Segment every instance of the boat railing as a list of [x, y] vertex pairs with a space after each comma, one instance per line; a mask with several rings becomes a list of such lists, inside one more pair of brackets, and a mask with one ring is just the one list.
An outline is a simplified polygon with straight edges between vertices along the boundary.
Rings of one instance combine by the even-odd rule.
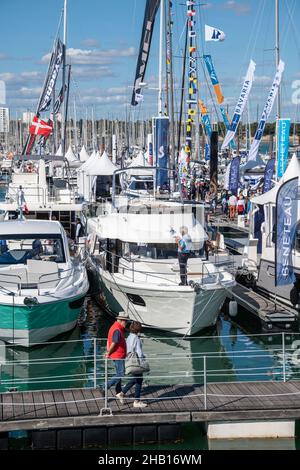
[[[113, 274], [119, 273], [126, 277], [133, 283], [141, 282], [141, 277], [143, 277], [144, 283], [153, 280], [163, 280], [174, 285], [178, 285], [178, 278], [180, 274], [179, 263], [174, 257], [174, 270], [168, 270], [157, 272], [139, 269], [138, 264], [144, 262], [148, 264], [152, 263], [157, 265], [159, 260], [152, 261], [147, 259], [139, 258], [134, 258], [131, 256], [121, 256], [108, 250], [103, 250], [98, 254], [103, 256], [96, 257], [100, 262], [102, 269], [107, 270]], [[198, 284], [199, 285], [220, 284], [222, 274], [224, 274], [226, 266], [221, 263], [219, 267], [210, 261], [206, 261], [202, 260], [200, 270], [196, 272], [188, 271], [187, 273], [188, 281], [191, 281], [190, 285]]]
[[[29, 186], [31, 187], [22, 186], [24, 193], [25, 202], [26, 202], [29, 206], [30, 202], [35, 202], [44, 205], [46, 205], [48, 201], [47, 198], [47, 189], [39, 186]], [[18, 189], [10, 187], [5, 198], [7, 202], [12, 203], [17, 203], [18, 205]]]
[[[232, 382], [265, 382], [269, 381], [284, 382], [300, 380], [300, 335], [287, 333], [269, 333], [245, 336], [251, 343], [251, 348], [238, 341], [239, 333], [235, 330], [229, 335], [205, 336], [186, 338], [170, 336], [143, 337], [143, 349], [152, 370], [145, 377], [146, 385], [160, 385], [163, 390], [164, 385], [193, 385], [202, 384], [200, 390], [193, 389], [193, 396], [199, 392], [204, 399], [204, 407], [213, 392], [206, 389], [207, 383]], [[0, 381], [1, 393], [10, 390], [40, 390], [89, 387], [95, 389], [99, 386], [103, 387], [106, 399], [108, 395], [108, 382], [115, 374], [114, 360], [106, 358], [106, 346], [107, 338], [93, 338], [64, 340], [30, 344], [27, 356], [22, 345], [0, 343], [1, 360], [0, 367]], [[249, 397], [252, 393], [245, 388], [243, 392], [236, 398]], [[277, 389], [275, 397], [286, 393]], [[178, 395], [173, 397], [171, 393], [166, 399], [178, 399]], [[296, 399], [299, 395], [299, 391], [290, 394]], [[258, 393], [262, 396], [269, 391], [262, 390]], [[133, 396], [128, 395], [127, 400], [134, 400]], [[121, 380], [131, 380], [129, 375]], [[213, 393], [223, 394], [222, 390]], [[9, 400], [6, 406], [12, 406]], [[216, 340], [221, 344], [216, 347]], [[23, 407], [29, 404], [22, 402]]]
[[80, 267], [73, 267], [65, 270], [60, 270], [56, 272], [43, 274], [39, 277], [38, 284], [38, 294], [41, 295], [43, 289], [44, 291], [46, 287], [52, 288], [56, 287], [59, 282], [66, 279], [72, 279], [72, 285], [74, 285], [74, 278], [73, 274], [80, 271]]
[[[20, 297], [21, 293], [22, 279], [20, 275], [16, 274], [9, 274], [5, 272], [4, 274], [0, 273], [0, 289], [2, 289], [7, 293], [10, 295], [16, 295], [16, 291]], [[16, 288], [16, 290], [12, 290], [14, 285]], [[14, 281], [12, 279], [13, 277]], [[2, 278], [4, 277], [5, 279]]]

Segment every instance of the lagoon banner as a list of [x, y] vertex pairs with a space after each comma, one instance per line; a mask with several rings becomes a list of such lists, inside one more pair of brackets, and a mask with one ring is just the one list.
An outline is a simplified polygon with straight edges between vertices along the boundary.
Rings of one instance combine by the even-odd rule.
[[272, 179], [274, 174], [276, 158], [273, 158], [269, 160], [265, 168], [264, 176], [263, 191], [262, 190], [263, 193], [267, 192], [272, 189], [273, 185]]
[[278, 119], [278, 126], [277, 130], [278, 134], [278, 153], [277, 174], [277, 178], [281, 178], [286, 170], [288, 158], [289, 140], [290, 129], [291, 121], [290, 119]]
[[153, 119], [154, 143], [154, 159], [157, 170], [156, 181], [156, 186], [161, 187], [168, 184], [168, 170], [169, 164], [168, 145], [169, 117], [157, 117]]
[[297, 224], [298, 200], [298, 176], [281, 185], [278, 191], [276, 201], [276, 221], [275, 230], [276, 234], [275, 241], [275, 286], [280, 286], [294, 284], [295, 278], [293, 267], [292, 254]]

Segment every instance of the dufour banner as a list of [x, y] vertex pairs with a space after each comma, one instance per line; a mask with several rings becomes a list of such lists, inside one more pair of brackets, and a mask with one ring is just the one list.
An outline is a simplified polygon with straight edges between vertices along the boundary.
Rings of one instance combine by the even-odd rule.
[[279, 86], [281, 82], [282, 76], [284, 70], [285, 64], [282, 60], [280, 60], [277, 71], [264, 108], [255, 136], [250, 148], [247, 162], [256, 161], [257, 154], [259, 149], [260, 142], [262, 138], [267, 120], [271, 112], [278, 92]]
[[272, 189], [273, 185], [273, 183], [272, 179], [274, 174], [275, 168], [275, 164], [276, 160], [275, 158], [271, 158], [268, 162], [265, 168], [264, 176], [263, 191], [262, 190], [263, 193], [267, 192]]
[[132, 97], [131, 104], [133, 106], [135, 106], [144, 99], [141, 94], [141, 88], [140, 83], [143, 82], [145, 74], [149, 56], [152, 37], [156, 14], [160, 4], [160, 0], [147, 0], [145, 11], [144, 20], [141, 39], [138, 59]]
[[52, 95], [56, 82], [59, 73], [60, 67], [63, 61], [64, 53], [64, 49], [65, 47], [59, 38], [56, 42], [54, 51], [52, 53], [44, 88], [40, 99], [38, 107], [37, 114], [49, 110], [52, 99]]
[[281, 178], [286, 170], [288, 158], [289, 140], [290, 129], [291, 121], [290, 119], [279, 119], [278, 122], [277, 132], [278, 132], [278, 151], [277, 174], [277, 178]]
[[276, 201], [276, 227], [275, 250], [275, 286], [280, 286], [292, 284], [294, 283], [295, 279], [292, 260], [292, 255], [298, 218], [298, 176], [281, 185], [278, 191]]
[[237, 129], [239, 123], [245, 107], [252, 87], [255, 69], [257, 64], [251, 60], [249, 65], [242, 89], [236, 106], [229, 130], [228, 130], [222, 145], [222, 150], [228, 147], [230, 143], [234, 137], [236, 133]]
[[168, 145], [169, 117], [157, 117], [153, 119], [154, 147], [154, 156], [157, 170], [156, 175], [156, 186], [161, 187], [168, 184], [168, 170], [169, 164]]
[[218, 104], [222, 104], [224, 101], [224, 97], [222, 93], [220, 84], [213, 64], [211, 55], [203, 55], [204, 60], [211, 80], [211, 82], [214, 88], [218, 103]]
[[230, 165], [229, 184], [229, 191], [233, 194], [237, 195], [239, 183], [239, 177], [240, 161], [240, 157], [234, 157]]

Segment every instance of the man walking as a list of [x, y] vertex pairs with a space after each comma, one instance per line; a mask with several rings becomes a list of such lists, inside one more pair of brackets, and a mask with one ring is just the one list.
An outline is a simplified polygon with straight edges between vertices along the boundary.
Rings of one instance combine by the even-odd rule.
[[126, 325], [129, 320], [129, 314], [123, 311], [118, 314], [118, 315], [114, 323], [109, 330], [108, 334], [107, 347], [107, 358], [113, 360], [115, 368], [116, 374], [108, 381], [107, 388], [109, 388], [115, 385], [116, 395], [122, 405], [124, 402], [121, 381], [122, 378], [125, 374], [126, 343], [125, 336], [125, 329]]
[[176, 236], [176, 240], [178, 244], [178, 258], [180, 270], [180, 275], [181, 281], [179, 285], [184, 286], [188, 285], [187, 282], [187, 263], [192, 247], [192, 240], [188, 232], [188, 227], [182, 226], [179, 231], [181, 235], [181, 238]]

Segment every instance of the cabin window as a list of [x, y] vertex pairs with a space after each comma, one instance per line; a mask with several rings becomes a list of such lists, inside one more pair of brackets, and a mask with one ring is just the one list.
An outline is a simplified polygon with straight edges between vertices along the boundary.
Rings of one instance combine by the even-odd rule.
[[9, 235], [0, 235], [0, 265], [6, 265], [27, 264], [27, 260], [31, 259], [36, 260], [50, 261], [58, 263], [66, 263], [64, 248], [62, 239], [60, 235], [48, 234], [27, 234], [14, 235], [7, 234]]

